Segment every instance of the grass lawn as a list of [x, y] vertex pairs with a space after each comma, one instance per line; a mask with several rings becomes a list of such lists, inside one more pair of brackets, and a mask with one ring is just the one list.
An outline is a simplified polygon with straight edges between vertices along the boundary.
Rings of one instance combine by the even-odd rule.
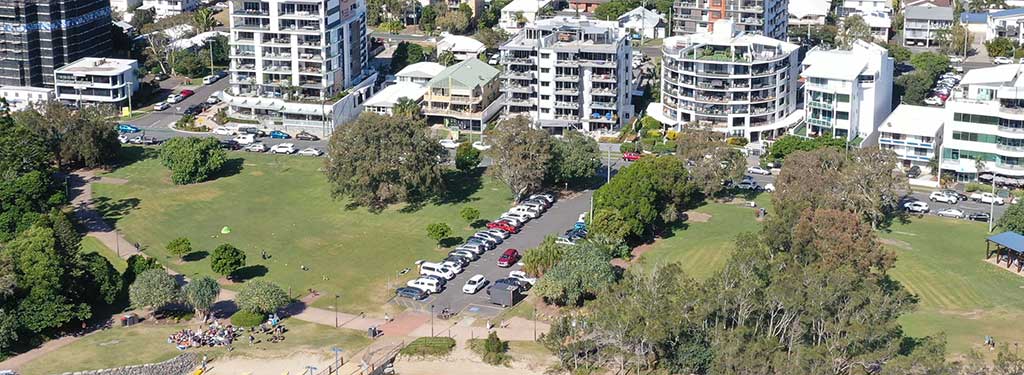
[[[107, 218], [132, 242], [141, 242], [146, 253], [185, 275], [212, 274], [207, 253], [222, 243], [230, 243], [246, 252], [248, 266], [238, 273], [245, 278], [261, 277], [290, 289], [293, 296], [304, 295], [309, 287], [328, 295], [341, 294], [341, 311], [358, 312], [377, 311], [393, 292], [386, 284], [403, 268], [414, 268], [415, 259], [438, 259], [446, 253], [425, 235], [425, 227], [432, 222], [446, 222], [453, 228], [455, 236], [467, 236], [473, 232], [457, 212], [466, 205], [480, 209], [482, 218], [494, 217], [508, 207], [512, 197], [506, 187], [489, 178], [451, 181], [447, 203], [429, 204], [417, 210], [405, 211], [395, 208], [376, 214], [360, 209], [346, 209], [346, 202], [332, 199], [327, 181], [319, 171], [324, 159], [293, 156], [253, 154], [230, 152], [232, 175], [201, 184], [177, 186], [170, 183], [169, 172], [155, 158], [139, 156], [140, 160], [117, 169], [105, 176], [128, 180], [125, 184], [94, 184], [94, 199]], [[170, 257], [163, 246], [178, 236], [189, 237], [196, 251], [183, 262]], [[313, 305], [323, 307], [333, 305], [333, 298], [322, 298]], [[262, 249], [272, 255], [270, 260], [260, 260]], [[233, 229], [230, 235], [219, 234], [224, 225]], [[125, 153], [138, 154], [142, 148], [130, 147]], [[308, 271], [299, 270], [301, 265], [308, 267]]]
[[93, 237], [83, 237], [81, 244], [81, 253], [97, 253], [101, 255], [109, 261], [110, 261], [114, 268], [123, 273], [127, 266], [127, 264], [125, 260], [118, 257], [114, 250], [110, 249], [97, 239]]
[[[185, 328], [199, 328], [183, 324], [144, 324], [128, 328], [118, 327], [90, 335], [26, 364], [20, 371], [25, 374], [49, 374], [107, 368], [164, 361], [183, 353], [166, 341], [168, 335]], [[340, 346], [347, 353], [355, 353], [370, 343], [362, 331], [339, 329], [288, 319], [284, 324], [289, 330], [284, 341], [279, 343], [263, 343], [251, 348], [241, 340], [230, 355], [235, 356], [269, 357], [286, 356], [300, 350], [323, 350], [328, 353], [331, 346]], [[220, 348], [211, 348], [198, 351], [214, 358], [224, 355], [227, 350]]]
[[900, 322], [911, 336], [933, 335], [941, 331], [946, 333], [951, 352], [964, 353], [982, 343], [986, 335], [993, 336], [998, 343], [1024, 342], [1024, 328], [1018, 324], [1024, 317], [1024, 300], [1020, 295], [1024, 282], [1024, 278], [983, 261], [987, 231], [987, 224], [932, 217], [926, 217], [907, 224], [897, 224], [881, 236], [886, 240], [887, 246], [897, 252], [898, 258], [893, 275], [920, 299], [917, 311], [903, 317]]

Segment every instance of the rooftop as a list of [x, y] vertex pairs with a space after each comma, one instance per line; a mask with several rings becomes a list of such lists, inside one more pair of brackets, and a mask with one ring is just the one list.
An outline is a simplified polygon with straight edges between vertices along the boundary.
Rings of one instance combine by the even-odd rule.
[[838, 49], [828, 50], [814, 49], [809, 51], [801, 64], [805, 67], [800, 75], [806, 77], [811, 77], [852, 81], [862, 74], [875, 74], [880, 68], [880, 59], [876, 58], [880, 55], [888, 57], [888, 51], [876, 44], [857, 40], [848, 51]]
[[948, 7], [920, 6], [908, 6], [905, 11], [905, 19], [921, 19], [928, 20], [951, 21], [953, 20], [953, 9]]
[[446, 69], [446, 66], [433, 62], [419, 62], [407, 66], [401, 70], [395, 75], [398, 77], [432, 78], [436, 76]]
[[[508, 42], [503, 47], [535, 48], [539, 42], [545, 48], [565, 47], [570, 48], [578, 48], [593, 47], [597, 50], [613, 52], [616, 47], [625, 40], [626, 36], [625, 32], [621, 30], [618, 21], [591, 20], [584, 16], [559, 15], [551, 18], [542, 19], [527, 25]], [[539, 30], [542, 36], [539, 40], [534, 36], [527, 36]]]
[[55, 73], [90, 74], [118, 74], [133, 69], [133, 64], [137, 64], [137, 60], [102, 58], [86, 57], [57, 69]]
[[378, 92], [363, 103], [363, 106], [372, 107], [393, 107], [401, 98], [407, 98], [418, 101], [425, 93], [427, 89], [421, 85], [412, 83], [403, 82], [388, 86]]
[[500, 72], [499, 70], [478, 59], [472, 58], [461, 62], [447, 68], [428, 82], [428, 87], [438, 87], [453, 88], [472, 89], [478, 86], [482, 86], [493, 80]]
[[552, 0], [513, 0], [513, 1], [500, 10], [503, 12], [508, 12], [512, 13], [517, 12], [523, 12], [530, 13], [535, 12], [539, 9], [549, 4]]
[[988, 16], [993, 18], [1010, 17], [1015, 17], [1024, 15], [1024, 8], [1012, 8], [1014, 9], [1009, 9], [994, 11], [988, 14]]
[[879, 131], [919, 136], [935, 137], [943, 126], [945, 117], [945, 109], [941, 107], [913, 106], [913, 105], [902, 104], [897, 107], [891, 113], [882, 123], [879, 127]]
[[[665, 38], [663, 42], [663, 52], [673, 56], [686, 54], [686, 58], [710, 60], [734, 60], [739, 62], [754, 60], [770, 60], [780, 58], [799, 49], [798, 45], [756, 34], [734, 32], [732, 20], [720, 20], [715, 22], [715, 31]], [[745, 47], [736, 52], [736, 56], [730, 56], [724, 51], [713, 51], [708, 54], [705, 50], [715, 47]]]
[[1007, 84], [1013, 86], [1017, 86], [1016, 81], [1023, 81], [1016, 79], [1021, 65], [1017, 64], [1007, 64], [991, 67], [968, 70], [960, 82], [959, 85], [982, 84], [993, 84], [1000, 85]]
[[962, 12], [960, 18], [960, 22], [968, 24], [983, 24], [987, 23], [988, 13], [972, 13]]
[[861, 16], [865, 22], [869, 27], [876, 28], [883, 28], [887, 29], [891, 27], [891, 20], [890, 16], [888, 12], [876, 11], [871, 12], [858, 12], [854, 14]]
[[788, 11], [791, 16], [798, 18], [803, 18], [809, 16], [824, 16], [828, 14], [831, 6], [830, 0], [790, 0], [788, 7]]
[[638, 7], [618, 17], [619, 25], [630, 25], [643, 26], [644, 22], [647, 25], [654, 26], [661, 22], [665, 22], [665, 17], [653, 10], [647, 9], [642, 6], [638, 6]]
[[487, 49], [484, 44], [471, 37], [447, 34], [442, 34], [443, 39], [437, 43], [437, 49], [438, 53], [444, 51], [479, 53]]

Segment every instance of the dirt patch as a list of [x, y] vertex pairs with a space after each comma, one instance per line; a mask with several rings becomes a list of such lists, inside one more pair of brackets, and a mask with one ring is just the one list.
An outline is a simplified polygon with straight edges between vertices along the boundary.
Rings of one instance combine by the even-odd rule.
[[91, 182], [103, 184], [117, 185], [121, 185], [125, 184], [129, 182], [129, 180], [120, 178], [106, 177], [99, 177], [92, 180]]
[[982, 319], [985, 314], [985, 311], [976, 309], [976, 310], [965, 311], [959, 310], [943, 310], [939, 311], [941, 314], [957, 316], [966, 319], [975, 320]]
[[249, 173], [251, 174], [249, 175], [254, 176], [263, 176], [264, 174], [264, 172], [262, 171], [253, 171]]
[[884, 245], [887, 245], [895, 247], [906, 250], [913, 250], [912, 246], [907, 242], [901, 240], [882, 238], [878, 241]]
[[299, 352], [286, 357], [270, 358], [253, 358], [249, 356], [230, 356], [214, 360], [209, 366], [209, 370], [205, 374], [215, 375], [220, 374], [228, 375], [251, 374], [285, 374], [298, 373], [303, 370], [306, 366], [313, 365], [319, 368], [331, 364], [333, 360], [330, 355], [326, 355], [322, 353], [306, 352]]
[[686, 222], [707, 223], [712, 217], [712, 215], [705, 213], [697, 211], [690, 210], [685, 212], [687, 216]]
[[489, 365], [481, 361], [480, 356], [463, 347], [457, 347], [451, 354], [443, 358], [433, 359], [423, 359], [400, 357], [395, 363], [396, 372], [405, 375], [434, 375], [439, 374], [462, 375], [539, 375], [544, 374], [547, 363], [531, 358], [523, 360], [515, 359], [516, 353], [511, 353], [514, 358], [513, 362], [507, 367]]

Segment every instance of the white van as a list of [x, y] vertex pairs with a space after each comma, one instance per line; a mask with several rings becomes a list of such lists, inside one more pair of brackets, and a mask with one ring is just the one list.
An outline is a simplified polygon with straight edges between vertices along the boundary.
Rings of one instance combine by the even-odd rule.
[[540, 212], [525, 206], [516, 206], [509, 210], [507, 214], [521, 214], [531, 219], [536, 218], [540, 216]]
[[444, 261], [442, 264], [443, 267], [447, 268], [455, 273], [461, 273], [463, 270], [460, 264], [453, 261]]
[[219, 77], [214, 75], [210, 75], [203, 78], [203, 84], [205, 85], [209, 85], [214, 83], [219, 80]]
[[255, 140], [255, 135], [249, 134], [240, 134], [233, 138], [234, 141], [238, 142], [238, 144], [243, 145], [248, 145], [254, 143], [255, 143], [256, 139]]
[[437, 281], [437, 280], [422, 277], [417, 279], [411, 280], [407, 283], [407, 286], [423, 290], [431, 294], [441, 292], [441, 287]]
[[420, 264], [420, 275], [437, 276], [442, 277], [448, 280], [453, 279], [456, 275], [453, 271], [447, 268], [440, 264], [424, 262], [425, 263]]

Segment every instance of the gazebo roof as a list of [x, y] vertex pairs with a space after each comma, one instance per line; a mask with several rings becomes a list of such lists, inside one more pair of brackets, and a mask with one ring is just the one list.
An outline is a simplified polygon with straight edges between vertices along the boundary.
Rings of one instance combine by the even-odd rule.
[[1024, 236], [1015, 232], [1005, 232], [988, 237], [986, 240], [992, 242], [1018, 253], [1024, 253]]

